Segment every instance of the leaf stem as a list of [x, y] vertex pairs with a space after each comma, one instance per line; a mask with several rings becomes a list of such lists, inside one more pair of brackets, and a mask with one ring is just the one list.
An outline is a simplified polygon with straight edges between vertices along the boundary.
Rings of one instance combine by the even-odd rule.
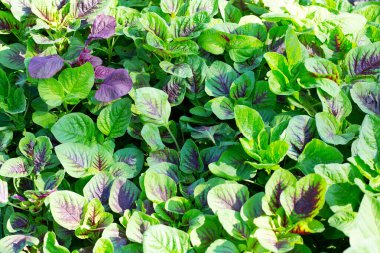
[[178, 151], [180, 151], [180, 148], [178, 143], [174, 135], [170, 129], [169, 125], [167, 125], [165, 126], [174, 142]]

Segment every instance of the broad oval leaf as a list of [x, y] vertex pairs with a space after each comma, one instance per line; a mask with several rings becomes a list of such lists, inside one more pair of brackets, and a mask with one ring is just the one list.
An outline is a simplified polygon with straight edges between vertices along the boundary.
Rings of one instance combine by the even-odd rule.
[[100, 131], [104, 134], [112, 138], [117, 138], [122, 136], [126, 133], [131, 117], [131, 104], [132, 106], [131, 100], [127, 99], [122, 99], [117, 101], [116, 101], [101, 111], [98, 117], [97, 122], [97, 126]]
[[168, 95], [164, 92], [155, 88], [148, 87], [144, 87], [136, 90], [135, 99], [135, 104], [140, 115], [140, 117], [144, 122], [157, 124], [160, 125], [166, 125], [169, 120], [171, 109], [170, 104], [168, 100]]
[[1, 239], [0, 240], [0, 249], [2, 249], [2, 252], [7, 253], [18, 253], [22, 251], [26, 246], [36, 246], [39, 244], [39, 240], [35, 237], [26, 235], [17, 234], [15, 235], [9, 235]]
[[102, 39], [106, 39], [109, 38], [114, 35], [116, 26], [116, 21], [114, 17], [108, 15], [100, 14], [95, 18], [91, 31], [90, 35], [88, 36], [88, 40]]
[[91, 200], [95, 198], [98, 198], [101, 202], [104, 205], [108, 204], [108, 201], [110, 196], [110, 192], [113, 180], [112, 176], [108, 173], [104, 172], [101, 172], [97, 174], [92, 178], [90, 180], [85, 186], [83, 189], [83, 195], [89, 200]]
[[180, 170], [184, 172], [185, 173], [200, 173], [203, 169], [203, 162], [200, 156], [198, 148], [195, 143], [195, 142], [190, 139], [188, 139], [183, 146], [181, 150], [180, 157]]
[[28, 176], [30, 174], [31, 170], [28, 165], [28, 164], [24, 158], [19, 157], [17, 158], [12, 158], [7, 160], [1, 165], [0, 170], [0, 175], [6, 177], [15, 178], [19, 178]]
[[159, 65], [165, 72], [177, 77], [182, 78], [189, 78], [193, 76], [190, 66], [186, 63], [173, 64], [171, 63], [166, 61], [162, 61]]
[[312, 218], [316, 216], [322, 208], [324, 204], [325, 200], [325, 196], [327, 189], [327, 184], [324, 178], [317, 174], [309, 174], [298, 181], [295, 186], [290, 186], [285, 189], [282, 193], [280, 197], [280, 201], [282, 206], [287, 214], [288, 215], [294, 215], [299, 218]]
[[314, 119], [308, 116], [304, 115], [295, 116], [290, 120], [285, 132], [284, 140], [289, 144], [289, 149], [287, 154], [291, 159], [297, 160], [300, 154], [301, 154], [308, 142], [310, 142], [314, 136], [316, 132], [316, 128]]
[[89, 174], [89, 169], [91, 165], [93, 158], [92, 150], [88, 146], [78, 143], [65, 143], [55, 147], [55, 151], [58, 158], [65, 170], [69, 175], [76, 178], [80, 178], [85, 176]]
[[68, 191], [57, 191], [49, 196], [50, 202], [50, 209], [54, 219], [59, 225], [69, 230], [74, 230], [79, 227], [83, 210], [85, 203], [85, 199], [80, 195], [74, 192]]
[[51, 130], [54, 136], [59, 142], [64, 143], [91, 143], [95, 135], [95, 125], [90, 117], [82, 113], [71, 113], [66, 115], [59, 119], [55, 125], [53, 126]]
[[148, 230], [152, 225], [156, 225], [159, 224], [159, 220], [146, 214], [139, 211], [135, 211], [129, 219], [126, 228], [125, 232], [127, 237], [130, 241], [139, 243], [143, 243], [143, 236], [146, 230]]
[[154, 172], [147, 172], [144, 177], [144, 186], [147, 197], [151, 202], [158, 203], [165, 202], [172, 197], [176, 195], [177, 191], [177, 189], [176, 182], [171, 178], [170, 177], [163, 174], [159, 174]]
[[[25, 69], [25, 65], [24, 62], [25, 58], [24, 57], [26, 50], [24, 45], [17, 43], [13, 43], [15, 44], [5, 45], [0, 45], [0, 64], [1, 64], [6, 67], [13, 70], [21, 70]], [[1, 17], [0, 19], [0, 26], [1, 24]]]
[[123, 69], [118, 69], [113, 71], [106, 77], [104, 81], [100, 86], [100, 87], [95, 94], [95, 98], [99, 101], [104, 102], [110, 102], [119, 98], [129, 93], [132, 87], [132, 80], [127, 70]]
[[380, 41], [372, 44], [359, 47], [353, 49], [347, 54], [345, 59], [347, 66], [349, 75], [352, 77], [363, 75], [375, 75], [380, 73]]
[[233, 81], [237, 78], [237, 74], [233, 68], [229, 65], [223, 62], [219, 61], [214, 61], [210, 67], [206, 79], [205, 90], [208, 95], [213, 97], [226, 96], [228, 97], [230, 92], [230, 87]]
[[354, 101], [359, 107], [362, 111], [368, 114], [379, 115], [380, 115], [380, 86], [378, 83], [374, 82], [359, 82], [354, 84], [351, 90], [351, 96]]
[[49, 56], [37, 56], [33, 57], [29, 63], [28, 67], [28, 71], [31, 77], [43, 79], [44, 78], [50, 78], [54, 76], [56, 74], [62, 69], [64, 65], [64, 61], [60, 56], [56, 55], [51, 55]]
[[112, 211], [121, 214], [126, 210], [130, 209], [134, 206], [135, 202], [139, 197], [140, 195], [140, 191], [134, 183], [126, 179], [123, 179], [119, 178], [114, 181], [110, 190], [109, 205]]
[[247, 187], [243, 185], [235, 183], [226, 183], [224, 184], [218, 185], [214, 187], [208, 192], [207, 197], [207, 201], [209, 206], [215, 214], [216, 213], [221, 210], [233, 210], [239, 212], [244, 203], [246, 202], [249, 197], [249, 192]]
[[190, 246], [189, 243], [189, 235], [181, 230], [163, 225], [154, 225], [149, 228], [144, 234], [143, 241], [144, 252], [167, 252], [186, 253]]

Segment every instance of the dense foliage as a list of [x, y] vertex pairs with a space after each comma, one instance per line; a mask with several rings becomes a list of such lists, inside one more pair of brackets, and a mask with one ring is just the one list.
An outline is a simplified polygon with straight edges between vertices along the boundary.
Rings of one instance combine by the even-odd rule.
[[161, 253], [318, 252], [377, 253], [380, 246], [380, 3], [341, 0], [80, 0], [1, 0], [0, 11], [0, 253], [32, 252], [55, 253], [85, 252], [104, 253]]

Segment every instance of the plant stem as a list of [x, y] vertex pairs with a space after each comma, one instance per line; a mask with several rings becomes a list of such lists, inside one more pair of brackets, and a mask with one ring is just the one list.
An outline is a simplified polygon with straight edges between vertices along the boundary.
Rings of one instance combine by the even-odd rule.
[[175, 144], [178, 151], [180, 151], [180, 148], [178, 143], [174, 135], [170, 129], [170, 128], [167, 124], [166, 128], [168, 131]]

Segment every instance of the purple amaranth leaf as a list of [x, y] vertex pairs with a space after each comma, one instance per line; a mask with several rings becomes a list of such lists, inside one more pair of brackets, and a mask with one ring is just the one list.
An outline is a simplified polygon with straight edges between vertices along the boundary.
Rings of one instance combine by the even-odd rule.
[[111, 37], [114, 35], [116, 26], [116, 21], [114, 17], [112, 16], [101, 14], [102, 15], [98, 15], [95, 19], [92, 27], [91, 32], [86, 43], [87, 44], [91, 42], [92, 40], [101, 39], [106, 39]]
[[14, 234], [16, 235], [9, 235], [5, 237], [0, 240], [0, 247], [3, 253], [4, 252], [20, 252], [27, 246], [35, 246], [39, 244], [39, 241], [36, 237], [18, 234]]
[[96, 93], [95, 97], [98, 101], [105, 102], [110, 102], [123, 96], [127, 94], [131, 90], [132, 86], [132, 80], [128, 73], [128, 71], [124, 69], [117, 69], [107, 76]]
[[98, 79], [106, 79], [106, 77], [107, 77], [115, 71], [115, 69], [113, 68], [111, 68], [103, 66], [99, 66], [95, 67], [95, 78]]
[[93, 67], [95, 68], [102, 65], [102, 59], [98, 57], [94, 56], [91, 55], [91, 51], [86, 48], [80, 53], [80, 54], [76, 62], [74, 63], [79, 66], [80, 66], [88, 62], [90, 62]]
[[37, 56], [32, 58], [29, 64], [28, 69], [30, 76], [34, 78], [48, 78], [52, 77], [62, 69], [64, 65], [64, 61], [60, 56], [56, 55], [52, 55], [48, 56]]
[[112, 243], [114, 247], [115, 252], [122, 252], [122, 248], [127, 244], [127, 240], [125, 234], [125, 230], [122, 229], [118, 224], [114, 223], [113, 223], [108, 226], [105, 229], [102, 234], [102, 238], [106, 238], [110, 240]]

